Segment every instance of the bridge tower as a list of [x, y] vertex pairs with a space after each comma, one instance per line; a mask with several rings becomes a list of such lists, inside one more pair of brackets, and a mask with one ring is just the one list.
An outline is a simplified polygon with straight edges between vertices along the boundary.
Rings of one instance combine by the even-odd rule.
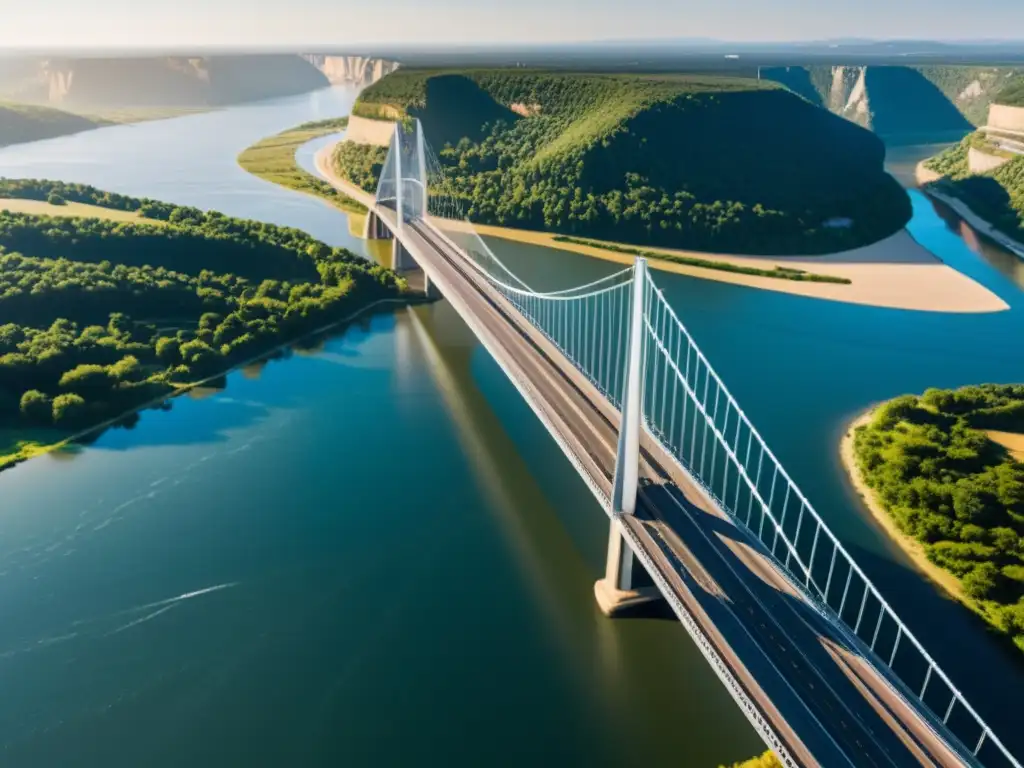
[[633, 552], [625, 541], [621, 518], [635, 513], [639, 480], [639, 453], [642, 424], [644, 357], [644, 298], [647, 281], [647, 261], [638, 257], [635, 262], [629, 318], [629, 335], [627, 343], [621, 419], [612, 492], [612, 507], [605, 577], [595, 583], [595, 595], [599, 606], [606, 615], [613, 616], [619, 612], [662, 598], [655, 586], [638, 587], [637, 577], [643, 568], [634, 562]]
[[[397, 272], [406, 272], [419, 269], [417, 263], [405, 245], [400, 235], [405, 226], [427, 217], [429, 201], [426, 144], [421, 121], [416, 119], [396, 121], [388, 153], [378, 184], [376, 196], [378, 206], [395, 210], [395, 232], [377, 215], [372, 212], [368, 215], [364, 233], [368, 239], [392, 239], [392, 268]], [[428, 279], [424, 273], [424, 292], [431, 296], [435, 293]]]

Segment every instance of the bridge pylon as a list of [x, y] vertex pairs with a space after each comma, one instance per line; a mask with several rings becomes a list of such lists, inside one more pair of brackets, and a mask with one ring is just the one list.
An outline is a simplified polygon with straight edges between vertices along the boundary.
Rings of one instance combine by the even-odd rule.
[[653, 586], [637, 587], [634, 569], [641, 568], [634, 561], [633, 553], [624, 540], [620, 517], [635, 514], [639, 475], [639, 452], [643, 398], [644, 364], [644, 293], [647, 282], [647, 261], [637, 257], [634, 268], [631, 304], [629, 312], [629, 332], [626, 350], [626, 365], [622, 398], [622, 408], [611, 502], [613, 515], [611, 519], [605, 577], [595, 583], [595, 595], [602, 612], [610, 616], [638, 605], [661, 599], [659, 591]]

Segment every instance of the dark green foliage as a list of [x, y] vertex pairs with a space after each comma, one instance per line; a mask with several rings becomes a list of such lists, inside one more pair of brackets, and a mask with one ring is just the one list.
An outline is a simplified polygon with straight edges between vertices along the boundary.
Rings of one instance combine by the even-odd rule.
[[1017, 613], [1005, 618], [1006, 611], [1019, 612], [1019, 603], [1024, 597], [1024, 466], [980, 430], [1024, 432], [1024, 385], [981, 385], [952, 390], [929, 389], [922, 397], [907, 395], [895, 399], [877, 409], [870, 423], [856, 432], [854, 443], [856, 458], [864, 478], [903, 532], [924, 543], [928, 559], [961, 579], [965, 593], [978, 602], [991, 622], [1009, 632], [1024, 650], [1024, 626], [1017, 623]]
[[371, 145], [360, 145], [349, 142], [343, 142], [338, 145], [335, 156], [335, 161], [338, 167], [343, 170], [345, 176], [362, 189], [375, 192], [380, 175], [387, 157], [388, 148]]
[[59, 428], [74, 429], [86, 426], [89, 421], [89, 408], [84, 398], [79, 395], [71, 393], [59, 395], [53, 400], [52, 407], [53, 424]]
[[[856, 247], [893, 233], [910, 219], [909, 198], [883, 170], [884, 146], [871, 134], [774, 86], [736, 79], [561, 74], [512, 70], [447, 73], [401, 70], [364, 91], [359, 104], [418, 116], [446, 171], [446, 186], [432, 191], [464, 200], [468, 217], [478, 222], [630, 242], [740, 253], [821, 253]], [[365, 189], [374, 190], [384, 157], [380, 148], [343, 145], [335, 159], [341, 172]], [[832, 218], [852, 219], [851, 228], [823, 226]]]
[[49, 423], [52, 413], [51, 397], [37, 390], [28, 390], [22, 396], [20, 402], [20, 412], [25, 421], [31, 424], [44, 424]]
[[92, 188], [52, 183], [0, 180], [0, 195], [18, 190], [30, 197], [60, 193], [72, 199], [110, 205], [120, 210], [149, 210], [170, 223], [161, 225], [0, 213], [0, 333], [0, 426], [52, 425], [68, 429], [88, 427], [173, 391], [174, 385], [211, 376], [297, 336], [340, 319], [361, 302], [398, 294], [400, 287], [393, 273], [341, 249], [331, 248], [299, 231], [166, 204], [108, 195]]

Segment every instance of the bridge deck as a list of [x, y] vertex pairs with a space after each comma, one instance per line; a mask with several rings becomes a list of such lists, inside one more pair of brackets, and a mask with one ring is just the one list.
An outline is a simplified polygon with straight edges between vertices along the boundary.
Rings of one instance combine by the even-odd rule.
[[[776, 566], [648, 435], [642, 447], [641, 486], [637, 515], [622, 519], [628, 541], [749, 717], [772, 735], [799, 766], [963, 766], [963, 761], [863, 655], [835, 627], [822, 618]], [[598, 496], [610, 497], [618, 433], [618, 413], [576, 368], [465, 261], [465, 257], [428, 223], [406, 224], [399, 235], [402, 243], [502, 367]], [[371, 209], [395, 231], [396, 212], [371, 205]]]
[[[878, 672], [805, 601], [801, 594], [679, 467], [648, 436], [643, 447], [639, 508], [637, 516], [623, 519], [635, 546], [641, 548], [675, 598], [681, 603], [790, 753], [801, 765], [850, 766], [963, 765], [959, 758]], [[405, 225], [402, 240], [424, 270], [467, 321], [601, 494], [610, 495], [618, 434], [617, 413], [571, 363], [427, 225]]]

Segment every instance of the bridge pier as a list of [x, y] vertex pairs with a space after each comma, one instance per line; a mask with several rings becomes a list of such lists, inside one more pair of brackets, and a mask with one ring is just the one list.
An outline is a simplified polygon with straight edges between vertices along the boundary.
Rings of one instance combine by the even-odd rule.
[[605, 577], [595, 583], [594, 591], [599, 608], [605, 616], [612, 617], [632, 608], [663, 599], [656, 586], [638, 586], [638, 577], [643, 571], [643, 567], [636, 562], [632, 551], [627, 544], [622, 533], [620, 520], [613, 518], [610, 523], [610, 528]]
[[638, 258], [635, 263], [630, 314], [630, 328], [627, 347], [622, 410], [611, 503], [613, 515], [611, 519], [605, 578], [595, 583], [595, 594], [599, 606], [605, 615], [612, 616], [626, 609], [660, 599], [661, 595], [654, 586], [638, 587], [633, 569], [639, 569], [637, 575], [642, 572], [642, 567], [635, 564], [633, 553], [623, 538], [621, 517], [634, 514], [637, 499], [639, 464], [639, 449], [643, 393], [643, 333], [644, 291], [646, 284], [646, 259]]
[[398, 273], [420, 268], [412, 256], [402, 243], [398, 237], [393, 238], [392, 252], [393, 256], [392, 261], [392, 269]]
[[432, 282], [424, 269], [424, 294], [427, 299], [438, 299], [442, 298], [441, 294], [434, 283]]
[[375, 212], [370, 211], [365, 219], [363, 233], [363, 239], [369, 240], [388, 239], [395, 239], [390, 229]]

